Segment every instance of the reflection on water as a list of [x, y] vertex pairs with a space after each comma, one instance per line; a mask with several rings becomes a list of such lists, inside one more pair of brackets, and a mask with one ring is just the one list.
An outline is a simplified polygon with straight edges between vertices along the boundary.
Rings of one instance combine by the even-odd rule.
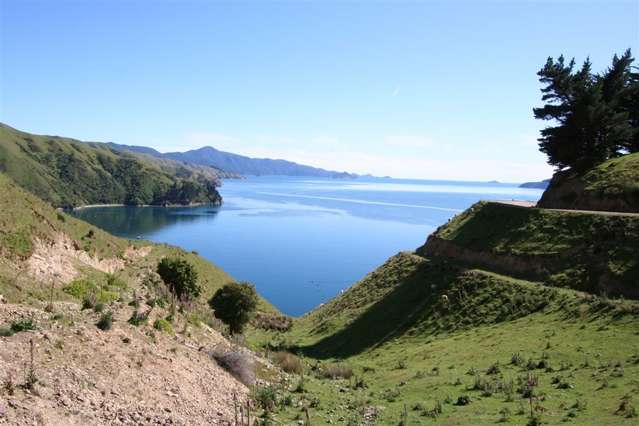
[[274, 177], [261, 177], [241, 180], [226, 181], [220, 192], [225, 200], [221, 207], [206, 206], [182, 208], [143, 207], [112, 207], [81, 210], [74, 214], [116, 235], [132, 238], [138, 237], [180, 246], [187, 250], [195, 250], [240, 280], [254, 282], [260, 293], [287, 314], [299, 315], [324, 302], [355, 282], [398, 251], [415, 249], [424, 242], [428, 234], [455, 214], [481, 199], [510, 199], [537, 200], [541, 194], [540, 190], [518, 188], [513, 185], [392, 180], [332, 180]]

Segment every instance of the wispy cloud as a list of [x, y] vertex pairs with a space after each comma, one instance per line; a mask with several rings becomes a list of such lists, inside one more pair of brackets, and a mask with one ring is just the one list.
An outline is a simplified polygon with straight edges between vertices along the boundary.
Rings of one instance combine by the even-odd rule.
[[392, 94], [393, 97], [397, 97], [395, 96], [399, 95], [400, 91], [400, 87], [398, 86], [396, 86], [393, 91]]

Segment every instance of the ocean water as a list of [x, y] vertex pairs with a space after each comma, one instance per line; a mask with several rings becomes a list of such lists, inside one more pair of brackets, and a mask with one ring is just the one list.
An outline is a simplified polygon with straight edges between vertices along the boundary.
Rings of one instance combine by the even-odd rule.
[[177, 245], [189, 251], [195, 250], [239, 280], [252, 282], [261, 294], [286, 314], [298, 316], [325, 302], [360, 279], [398, 251], [413, 250], [424, 243], [428, 235], [437, 227], [478, 200], [539, 200], [542, 190], [519, 188], [514, 184], [361, 178], [349, 180], [282, 177], [251, 177], [243, 180], [226, 180], [220, 190], [225, 202], [221, 207], [204, 206], [179, 208], [145, 207], [102, 207], [76, 211], [75, 215], [116, 235], [131, 238], [140, 238]]

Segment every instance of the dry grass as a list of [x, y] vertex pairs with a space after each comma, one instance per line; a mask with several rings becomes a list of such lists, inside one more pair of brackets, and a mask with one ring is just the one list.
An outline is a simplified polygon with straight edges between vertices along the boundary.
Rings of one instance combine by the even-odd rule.
[[304, 365], [302, 360], [297, 356], [293, 354], [286, 352], [275, 352], [272, 357], [274, 362], [283, 370], [288, 373], [301, 374], [304, 369]]
[[320, 372], [322, 376], [326, 378], [335, 379], [339, 378], [348, 379], [353, 376], [353, 371], [351, 366], [345, 363], [333, 363], [325, 364], [320, 368]]

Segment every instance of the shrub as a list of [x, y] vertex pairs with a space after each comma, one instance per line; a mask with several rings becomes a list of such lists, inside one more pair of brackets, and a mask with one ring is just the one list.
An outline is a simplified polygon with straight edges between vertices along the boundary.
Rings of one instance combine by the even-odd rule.
[[511, 356], [511, 364], [517, 366], [519, 366], [523, 364], [524, 363], [524, 359], [523, 358], [519, 352], [515, 353], [514, 352]]
[[267, 412], [272, 412], [277, 405], [277, 392], [273, 386], [260, 386], [252, 389], [251, 395], [251, 399], [255, 402], [257, 406], [261, 408]]
[[112, 315], [112, 311], [111, 313], [110, 311], [103, 314], [102, 315], [96, 324], [96, 325], [99, 329], [103, 331], [107, 331], [111, 329], [113, 320]]
[[218, 290], [209, 301], [209, 305], [214, 311], [215, 316], [224, 322], [228, 325], [232, 334], [241, 333], [248, 322], [252, 313], [255, 311], [258, 301], [257, 293], [253, 285], [246, 283], [229, 283]]
[[198, 274], [193, 265], [183, 259], [174, 257], [172, 258], [165, 258], [160, 261], [157, 267], [157, 272], [168, 287], [178, 298], [187, 300], [199, 297], [201, 289], [198, 283]]
[[465, 395], [460, 395], [457, 400], [455, 404], [455, 405], [459, 406], [463, 406], [467, 405], [471, 403], [471, 399], [469, 396]]
[[30, 318], [25, 318], [27, 319], [22, 319], [15, 321], [13, 321], [10, 325], [10, 329], [12, 333], [24, 332], [25, 331], [33, 330], [36, 328], [35, 325], [34, 321]]
[[93, 295], [86, 294], [83, 298], [81, 308], [81, 310], [91, 309], [94, 308], [95, 304], [95, 296]]
[[487, 370], [486, 374], [490, 375], [499, 374], [501, 371], [500, 367], [498, 362], [495, 363], [490, 365]]
[[78, 279], [71, 282], [62, 288], [63, 291], [77, 299], [81, 299], [82, 300], [88, 295], [96, 290], [96, 286], [92, 283], [85, 279]]
[[382, 398], [389, 402], [394, 402], [400, 395], [400, 391], [397, 387], [392, 389], [387, 389], [382, 392]]
[[155, 329], [169, 334], [173, 334], [173, 328], [171, 324], [171, 323], [164, 319], [158, 319], [154, 322], [153, 326]]
[[102, 313], [104, 311], [105, 305], [104, 303], [96, 303], [94, 307], [93, 308], [94, 312], [98, 313]]
[[290, 330], [292, 326], [293, 322], [291, 318], [287, 316], [279, 315], [272, 314], [268, 313], [257, 312], [254, 317], [253, 325], [258, 328], [269, 331], [278, 331], [285, 332]]
[[226, 351], [216, 349], [210, 352], [210, 356], [223, 368], [247, 386], [251, 386], [255, 380], [255, 364], [253, 359], [250, 355], [239, 350], [234, 350]]
[[320, 371], [322, 376], [326, 378], [335, 379], [339, 378], [348, 379], [352, 377], [353, 373], [352, 369], [348, 364], [342, 363], [330, 363], [322, 366]]
[[277, 352], [272, 355], [274, 360], [278, 365], [281, 369], [288, 373], [292, 373], [299, 374], [303, 372], [303, 363], [301, 359], [297, 356], [293, 354], [286, 352]]
[[9, 337], [13, 335], [14, 334], [10, 328], [5, 326], [1, 326], [3, 327], [0, 327], [0, 337]]
[[136, 310], [131, 314], [133, 315], [129, 318], [128, 323], [132, 325], [137, 326], [144, 324], [147, 320], [148, 318], [149, 312], [146, 312], [142, 313]]

